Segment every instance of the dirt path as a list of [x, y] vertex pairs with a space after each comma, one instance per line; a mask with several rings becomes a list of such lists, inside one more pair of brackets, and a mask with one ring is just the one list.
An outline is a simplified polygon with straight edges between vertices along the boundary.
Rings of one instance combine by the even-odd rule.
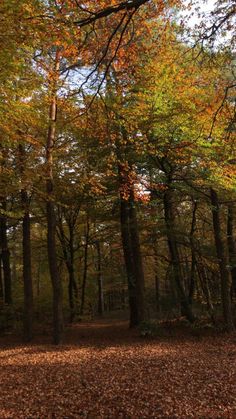
[[125, 322], [97, 322], [93, 324], [76, 325], [70, 328], [67, 335], [67, 344], [56, 348], [49, 344], [37, 344], [25, 346], [0, 338], [0, 418], [18, 419], [25, 418], [115, 418], [215, 418], [236, 418], [236, 337], [205, 337], [201, 339], [196, 337], [179, 339], [171, 337], [148, 341], [138, 337], [137, 332], [130, 333]]

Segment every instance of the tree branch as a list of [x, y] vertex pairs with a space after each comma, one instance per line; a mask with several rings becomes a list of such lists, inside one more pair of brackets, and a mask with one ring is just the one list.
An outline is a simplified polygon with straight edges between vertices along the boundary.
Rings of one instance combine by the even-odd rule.
[[94, 14], [94, 16], [91, 15], [87, 18], [82, 19], [78, 21], [75, 21], [74, 24], [79, 25], [77, 26], [82, 27], [90, 24], [102, 18], [107, 17], [112, 14], [117, 13], [123, 10], [124, 10], [128, 11], [133, 9], [137, 10], [140, 6], [148, 2], [150, 0], [127, 0], [115, 6], [108, 7]]

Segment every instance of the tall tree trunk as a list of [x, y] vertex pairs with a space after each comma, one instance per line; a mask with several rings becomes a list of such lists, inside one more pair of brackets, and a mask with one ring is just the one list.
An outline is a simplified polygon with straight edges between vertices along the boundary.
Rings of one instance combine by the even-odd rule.
[[101, 250], [99, 241], [97, 240], [95, 244], [96, 244], [97, 254], [97, 276], [98, 294], [98, 313], [101, 317], [103, 315], [104, 309], [103, 287], [102, 275], [101, 266]]
[[69, 256], [66, 263], [67, 268], [69, 275], [68, 293], [69, 297], [70, 313], [70, 322], [73, 322], [76, 313], [76, 309], [78, 302], [78, 289], [75, 278], [74, 263], [74, 236], [73, 232], [71, 228], [69, 228], [70, 232], [69, 245]]
[[17, 270], [17, 257], [16, 248], [17, 244], [15, 234], [15, 227], [13, 227], [13, 232], [12, 236], [13, 242], [11, 247], [12, 263], [12, 281], [13, 283], [17, 283], [18, 279]]
[[[31, 225], [29, 209], [29, 199], [27, 191], [24, 187], [21, 190], [21, 200], [22, 208], [24, 212], [23, 219], [23, 227], [22, 225], [23, 233], [22, 241], [23, 255], [23, 273], [24, 295], [24, 308], [23, 325], [24, 341], [31, 341], [33, 334], [33, 290], [32, 279], [31, 256]], [[20, 172], [23, 180], [24, 175], [25, 161], [25, 153], [24, 146], [20, 143], [19, 148]]]
[[130, 327], [138, 326], [145, 318], [144, 289], [144, 278], [140, 245], [136, 211], [134, 204], [129, 197], [128, 201], [121, 196], [120, 201], [120, 213], [121, 233], [123, 250], [128, 282], [129, 301], [130, 311]]
[[135, 277], [135, 283], [136, 297], [138, 308], [138, 323], [141, 323], [145, 318], [145, 311], [144, 280], [144, 275], [140, 242], [138, 226], [137, 217], [137, 213], [134, 201], [133, 190], [131, 192], [129, 208], [129, 222], [130, 236], [132, 249], [133, 259], [132, 257], [133, 262], [133, 266]]
[[[5, 215], [1, 215], [0, 218], [0, 241], [1, 245], [2, 261], [3, 270], [4, 288], [4, 300], [6, 304], [12, 304], [12, 280], [10, 262], [10, 252], [8, 244], [7, 225], [7, 220]], [[4, 211], [6, 211], [6, 201], [2, 200], [1, 206]]]
[[53, 152], [55, 140], [56, 123], [57, 115], [57, 83], [59, 75], [59, 66], [60, 62], [59, 53], [57, 50], [55, 60], [54, 76], [53, 85], [51, 91], [51, 99], [49, 114], [49, 124], [46, 148], [46, 159], [47, 177], [46, 182], [47, 202], [46, 206], [47, 214], [47, 238], [48, 260], [53, 292], [53, 340], [54, 344], [58, 344], [61, 342], [64, 328], [63, 321], [63, 311], [62, 306], [63, 300], [62, 285], [57, 263], [56, 238], [56, 217], [54, 203], [54, 193], [53, 170]]
[[167, 238], [168, 244], [171, 260], [173, 271], [174, 278], [176, 285], [180, 301], [182, 314], [192, 323], [195, 321], [195, 316], [193, 315], [191, 307], [189, 303], [188, 298], [185, 293], [182, 281], [181, 273], [180, 260], [176, 238], [175, 232], [174, 219], [174, 215], [172, 199], [172, 194], [169, 188], [164, 195], [164, 211], [165, 219], [167, 234]]
[[68, 271], [69, 275], [68, 294], [69, 298], [70, 312], [70, 322], [73, 322], [76, 314], [76, 309], [78, 302], [78, 288], [75, 279], [74, 264], [70, 262], [67, 266]]
[[[12, 279], [10, 261], [10, 253], [8, 244], [7, 223], [7, 215], [6, 217], [7, 203], [6, 199], [7, 193], [6, 189], [2, 184], [2, 189], [4, 189], [0, 191], [0, 243], [1, 253], [3, 272], [3, 287], [4, 301], [7, 305], [12, 303]], [[3, 176], [7, 167], [8, 153], [6, 147], [4, 148], [0, 140], [0, 171]]]
[[227, 259], [223, 241], [221, 228], [220, 215], [220, 209], [218, 197], [217, 193], [212, 187], [210, 191], [212, 210], [213, 226], [215, 243], [217, 256], [218, 260], [220, 274], [221, 288], [221, 295], [223, 316], [225, 324], [227, 330], [230, 331], [234, 330], [234, 326], [233, 322], [231, 306], [230, 287], [230, 280], [229, 273], [227, 267]]
[[158, 274], [158, 256], [156, 247], [157, 243], [156, 237], [155, 236], [154, 245], [154, 259], [155, 267], [154, 265], [155, 281], [155, 286], [156, 304], [156, 310], [158, 314], [161, 312], [161, 303], [160, 298], [161, 300], [160, 289], [160, 282]]
[[196, 264], [196, 258], [194, 242], [194, 234], [196, 226], [196, 219], [197, 203], [193, 201], [193, 207], [192, 220], [190, 234], [191, 255], [191, 265], [189, 283], [189, 297], [188, 295], [189, 300], [189, 304], [192, 305], [193, 301], [194, 294], [195, 288], [195, 284]]
[[58, 208], [58, 235], [62, 248], [64, 260], [68, 273], [69, 280], [68, 283], [68, 298], [70, 310], [70, 322], [73, 322], [76, 313], [76, 309], [78, 305], [78, 289], [77, 284], [75, 279], [74, 260], [75, 251], [74, 246], [74, 234], [75, 222], [70, 219], [66, 219], [67, 224], [69, 232], [69, 237], [66, 236], [63, 225], [63, 217], [60, 213]]
[[201, 289], [206, 301], [207, 309], [213, 325], [216, 325], [215, 312], [210, 290], [208, 277], [203, 261], [201, 255], [199, 255], [199, 259], [197, 265], [198, 276], [200, 284]]
[[139, 318], [138, 305], [136, 295], [136, 280], [134, 271], [133, 266], [134, 263], [133, 258], [131, 241], [129, 227], [129, 202], [121, 197], [120, 204], [120, 216], [121, 234], [123, 250], [126, 269], [128, 285], [129, 300], [130, 314], [130, 327], [136, 327], [139, 323]]
[[74, 252], [75, 254], [74, 245], [74, 224], [70, 224], [68, 225], [69, 229], [69, 260], [67, 264], [67, 268], [69, 273], [69, 281], [68, 290], [69, 294], [70, 310], [71, 314], [70, 315], [70, 321], [73, 322], [76, 312], [76, 308], [78, 304], [78, 289], [75, 278], [74, 263]]
[[2, 256], [0, 252], [0, 301], [3, 302], [4, 300], [3, 284], [2, 266]]
[[[118, 167], [120, 187], [120, 216], [121, 234], [124, 258], [125, 262], [128, 284], [130, 315], [130, 327], [135, 327], [145, 320], [145, 306], [144, 283], [144, 276], [140, 243], [136, 209], [134, 199], [134, 188], [132, 180], [130, 180], [130, 175], [131, 167], [128, 163], [128, 170], [126, 165], [119, 163]], [[122, 134], [125, 139], [126, 137], [126, 133], [123, 129]], [[127, 195], [128, 191], [128, 196], [124, 196], [125, 193]]]
[[232, 282], [231, 289], [231, 295], [232, 297], [236, 296], [236, 242], [234, 236], [234, 224], [235, 208], [233, 204], [234, 203], [232, 203], [228, 205], [228, 209], [227, 228], [227, 239], [228, 245], [229, 261], [231, 277]]
[[[30, 215], [28, 210], [26, 210], [23, 219], [23, 239], [22, 243], [23, 245], [23, 271], [24, 293], [24, 339], [31, 342], [33, 334], [33, 291], [32, 280], [31, 257], [31, 241], [30, 222]], [[28, 198], [26, 193], [22, 190], [22, 203], [27, 202]]]
[[81, 302], [80, 313], [82, 316], [84, 312], [85, 300], [85, 294], [87, 278], [88, 262], [88, 252], [89, 236], [90, 226], [89, 222], [89, 218], [87, 215], [86, 228], [85, 240], [84, 253], [84, 266], [82, 283], [81, 290]]

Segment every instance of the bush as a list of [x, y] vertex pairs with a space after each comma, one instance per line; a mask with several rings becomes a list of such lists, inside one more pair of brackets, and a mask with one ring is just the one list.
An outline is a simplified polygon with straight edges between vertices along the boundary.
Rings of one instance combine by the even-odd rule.
[[149, 320], [142, 322], [140, 326], [139, 325], [140, 335], [143, 337], [150, 337], [150, 338], [158, 336], [162, 333], [159, 332], [161, 332], [159, 324], [155, 321]]

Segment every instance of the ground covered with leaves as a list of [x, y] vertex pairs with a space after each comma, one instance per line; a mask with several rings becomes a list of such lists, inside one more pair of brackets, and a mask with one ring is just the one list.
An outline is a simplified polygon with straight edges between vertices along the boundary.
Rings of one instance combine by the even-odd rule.
[[155, 339], [140, 337], [138, 332], [130, 332], [125, 322], [101, 322], [75, 325], [70, 328], [67, 335], [67, 343], [57, 347], [50, 345], [48, 337], [40, 338], [40, 344], [22, 345], [13, 341], [11, 337], [1, 337], [0, 342], [1, 346], [0, 353], [0, 418], [22, 419], [31, 418], [143, 418], [236, 418], [236, 339], [235, 335], [203, 336], [187, 334], [155, 337]]

